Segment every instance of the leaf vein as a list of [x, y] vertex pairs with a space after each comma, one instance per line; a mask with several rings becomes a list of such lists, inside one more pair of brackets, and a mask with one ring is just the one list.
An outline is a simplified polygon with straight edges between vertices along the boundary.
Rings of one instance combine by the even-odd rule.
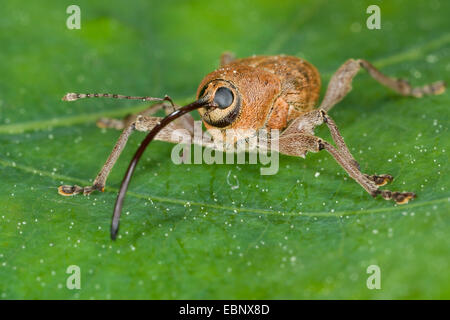
[[[190, 206], [203, 207], [227, 211], [282, 216], [296, 216], [300, 217], [304, 216], [309, 217], [339, 217], [347, 215], [386, 212], [404, 210], [407, 208], [411, 208], [425, 206], [440, 203], [449, 202], [450, 198], [443, 198], [409, 204], [406, 206], [399, 206], [376, 208], [372, 208], [361, 211], [360, 209], [356, 210], [347, 210], [331, 212], [327, 211], [317, 212], [303, 212], [300, 214], [297, 212], [283, 212], [272, 210], [257, 208], [250, 208], [236, 207], [210, 203], [191, 201], [189, 200], [149, 195], [128, 191], [126, 195], [140, 199], [145, 199], [165, 203], [176, 204], [185, 206], [188, 202]], [[83, 179], [57, 174], [50, 172], [33, 168], [29, 166], [23, 165], [4, 159], [0, 159], [0, 165], [4, 167], [8, 167], [43, 176], [48, 177], [54, 180], [72, 181], [84, 185], [90, 185], [90, 183]], [[112, 187], [106, 187], [105, 192], [117, 193], [119, 189]]]

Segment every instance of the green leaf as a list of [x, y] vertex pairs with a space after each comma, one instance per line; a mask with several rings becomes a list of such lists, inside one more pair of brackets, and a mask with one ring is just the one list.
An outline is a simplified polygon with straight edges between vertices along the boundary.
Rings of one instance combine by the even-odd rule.
[[[102, 166], [120, 133], [113, 130], [99, 130], [94, 121], [102, 115], [120, 117], [146, 107], [136, 102], [104, 100], [85, 100], [69, 103], [59, 100], [67, 92], [109, 92], [135, 95], [170, 96], [178, 103], [190, 102], [202, 77], [217, 67], [220, 53], [229, 49], [242, 58], [253, 54], [289, 54], [303, 57], [318, 67], [323, 76], [324, 88], [333, 72], [349, 58], [366, 58], [391, 76], [407, 78], [415, 85], [450, 79], [450, 3], [446, 1], [407, 1], [378, 1], [338, 2], [293, 0], [280, 2], [224, 1], [137, 1], [132, 4], [120, 1], [77, 1], [81, 9], [81, 30], [66, 29], [68, 1], [38, 1], [19, 6], [15, 1], [3, 1], [0, 38], [0, 173], [0, 296], [6, 299], [122, 299], [127, 298], [178, 299], [246, 299], [357, 298], [380, 299], [403, 298], [450, 298], [449, 181], [449, 93], [420, 99], [401, 97], [374, 82], [364, 71], [355, 79], [352, 93], [330, 112], [365, 173], [391, 173], [395, 178], [390, 190], [416, 191], [419, 198], [404, 206], [371, 197], [325, 153], [309, 154], [306, 159], [280, 156], [280, 171], [274, 176], [260, 176], [259, 165], [174, 165], [169, 158], [173, 145], [161, 142], [152, 143], [133, 178], [124, 208], [119, 239], [113, 243], [108, 236], [112, 210], [121, 178], [143, 135], [135, 132], [108, 180], [106, 192], [68, 198], [57, 195], [59, 184], [89, 185]], [[377, 2], [381, 9], [381, 30], [366, 29], [366, 7]], [[366, 285], [368, 265], [379, 265], [381, 272], [381, 290], [369, 290]], [[70, 264], [81, 268], [81, 290], [69, 290], [66, 286]], [[319, 128], [316, 134], [330, 140], [327, 128]]]

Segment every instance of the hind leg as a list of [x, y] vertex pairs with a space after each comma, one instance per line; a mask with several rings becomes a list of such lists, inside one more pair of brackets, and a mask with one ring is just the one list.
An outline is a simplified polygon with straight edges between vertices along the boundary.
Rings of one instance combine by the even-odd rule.
[[349, 59], [340, 67], [332, 77], [329, 83], [326, 94], [320, 107], [323, 110], [328, 111], [345, 97], [351, 89], [351, 84], [354, 77], [360, 69], [362, 67], [367, 70], [370, 75], [378, 82], [404, 96], [413, 96], [419, 98], [425, 95], [434, 95], [443, 93], [445, 90], [445, 83], [441, 81], [419, 87], [413, 87], [405, 80], [392, 78], [387, 76], [382, 73], [366, 60], [358, 59], [357, 60]]

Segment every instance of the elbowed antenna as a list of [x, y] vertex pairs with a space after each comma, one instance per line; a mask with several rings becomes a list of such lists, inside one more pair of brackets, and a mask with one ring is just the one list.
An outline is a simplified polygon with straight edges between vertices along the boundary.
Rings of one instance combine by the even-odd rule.
[[174, 120], [189, 112], [199, 108], [208, 106], [208, 101], [205, 97], [174, 111], [161, 120], [148, 134], [142, 142], [133, 157], [124, 176], [116, 201], [113, 214], [111, 228], [111, 239], [115, 240], [118, 233], [121, 212], [127, 189], [137, 164], [143, 153], [149, 144], [159, 132], [162, 129]]
[[171, 98], [167, 95], [163, 98], [158, 98], [146, 96], [132, 96], [116, 94], [104, 93], [85, 93], [87, 94], [79, 93], [68, 93], [61, 99], [64, 101], [75, 101], [79, 99], [88, 98], [103, 98], [126, 99], [131, 100], [154, 101], [169, 101], [174, 107], [174, 104]]

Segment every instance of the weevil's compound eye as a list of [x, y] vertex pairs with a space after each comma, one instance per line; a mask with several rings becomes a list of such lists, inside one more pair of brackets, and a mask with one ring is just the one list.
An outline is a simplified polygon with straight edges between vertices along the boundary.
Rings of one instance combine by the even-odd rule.
[[198, 99], [206, 97], [210, 102], [210, 104], [214, 108], [200, 108], [199, 112], [203, 120], [210, 125], [219, 128], [223, 128], [232, 124], [239, 116], [241, 108], [241, 101], [242, 99], [239, 91], [231, 81], [220, 79], [215, 79], [205, 84], [204, 84], [197, 97]]
[[221, 87], [216, 90], [214, 98], [214, 103], [217, 104], [220, 109], [225, 109], [229, 107], [233, 103], [234, 97], [233, 93], [232, 92], [229, 88], [225, 87]]

